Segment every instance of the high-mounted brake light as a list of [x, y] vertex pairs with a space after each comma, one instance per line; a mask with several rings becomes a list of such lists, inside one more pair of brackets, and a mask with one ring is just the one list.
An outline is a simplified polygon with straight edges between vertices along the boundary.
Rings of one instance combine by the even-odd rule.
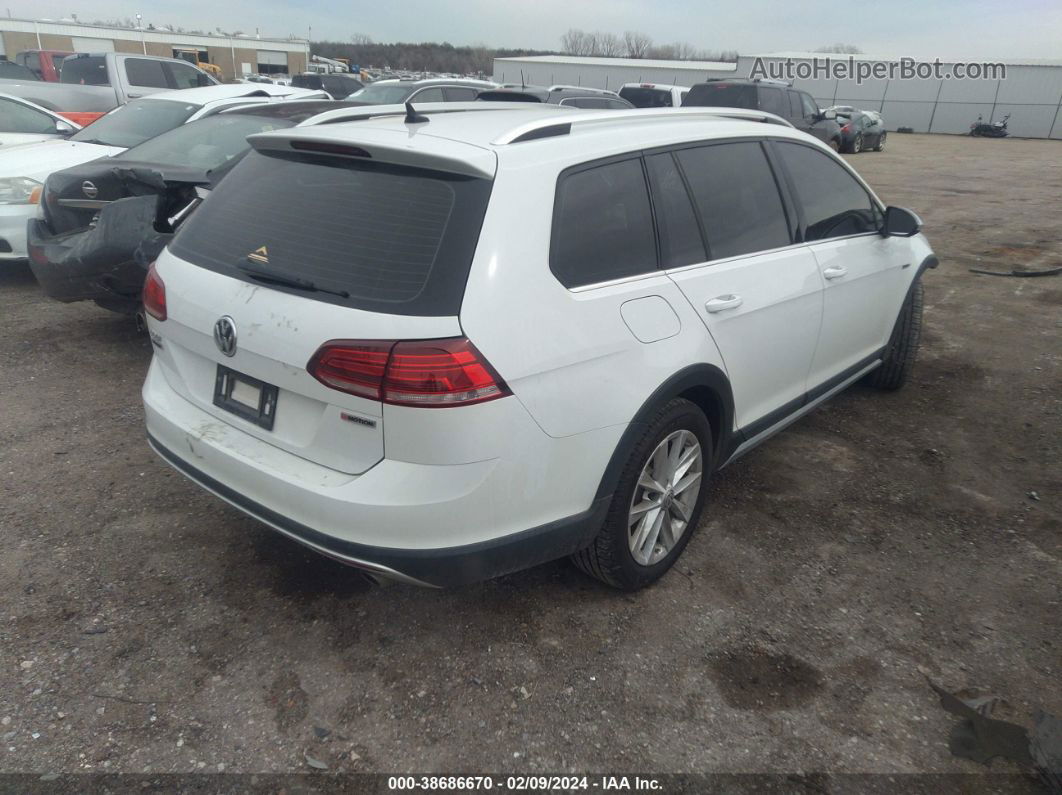
[[320, 382], [334, 389], [390, 404], [433, 408], [474, 404], [510, 395], [509, 390], [490, 364], [466, 337], [416, 341], [381, 341], [335, 340], [322, 345], [307, 364], [307, 371]]
[[162, 321], [166, 320], [167, 314], [165, 287], [164, 283], [157, 273], [155, 263], [152, 263], [148, 271], [143, 290], [142, 297], [145, 312], [157, 320]]

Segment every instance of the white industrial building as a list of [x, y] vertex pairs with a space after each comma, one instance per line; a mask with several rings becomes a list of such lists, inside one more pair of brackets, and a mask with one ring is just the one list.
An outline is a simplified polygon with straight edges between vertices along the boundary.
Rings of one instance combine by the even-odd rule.
[[[1013, 136], [1062, 139], [1062, 60], [1025, 59], [1006, 61], [1006, 77], [987, 80], [921, 79], [908, 80], [868, 79], [860, 83], [853, 79], [794, 79], [792, 84], [814, 95], [820, 106], [849, 105], [882, 112], [889, 130], [907, 126], [918, 132], [965, 134], [979, 115], [990, 122], [1010, 113], [1009, 130]], [[845, 59], [849, 56], [802, 52], [778, 52], [759, 55], [741, 55], [736, 63], [559, 56], [497, 58], [494, 62], [494, 80], [501, 82], [547, 85], [560, 84], [582, 85], [616, 90], [626, 82], [651, 82], [690, 86], [710, 78], [749, 77], [758, 57], [765, 63], [784, 61], [813, 64], [814, 59]], [[874, 63], [896, 63], [895, 59], [858, 55], [855, 60]], [[952, 63], [943, 63], [944, 70], [950, 71]]]

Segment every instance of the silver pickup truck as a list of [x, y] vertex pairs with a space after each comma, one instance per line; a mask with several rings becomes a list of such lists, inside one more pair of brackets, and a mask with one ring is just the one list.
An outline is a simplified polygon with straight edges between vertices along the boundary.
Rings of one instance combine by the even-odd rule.
[[131, 100], [162, 90], [192, 88], [218, 84], [216, 79], [184, 60], [136, 54], [105, 53], [101, 54], [78, 54], [64, 58], [60, 82], [22, 81], [15, 79], [0, 79], [0, 92], [24, 98], [55, 112], [85, 114], [102, 114]]

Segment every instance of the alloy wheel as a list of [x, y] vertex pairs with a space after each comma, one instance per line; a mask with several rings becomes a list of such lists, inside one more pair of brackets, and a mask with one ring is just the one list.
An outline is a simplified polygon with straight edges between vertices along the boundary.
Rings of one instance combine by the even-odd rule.
[[703, 458], [701, 445], [696, 435], [690, 431], [683, 429], [672, 432], [655, 448], [644, 465], [635, 486], [628, 517], [628, 538], [630, 551], [635, 561], [641, 566], [651, 566], [665, 558], [686, 532], [699, 495], [703, 469]]

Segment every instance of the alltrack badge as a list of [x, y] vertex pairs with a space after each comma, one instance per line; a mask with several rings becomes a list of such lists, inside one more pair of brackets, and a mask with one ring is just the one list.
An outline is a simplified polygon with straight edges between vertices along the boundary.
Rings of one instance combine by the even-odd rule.
[[237, 347], [237, 334], [234, 320], [229, 316], [225, 315], [218, 319], [214, 326], [213, 335], [215, 343], [221, 353], [231, 358], [235, 354]]

